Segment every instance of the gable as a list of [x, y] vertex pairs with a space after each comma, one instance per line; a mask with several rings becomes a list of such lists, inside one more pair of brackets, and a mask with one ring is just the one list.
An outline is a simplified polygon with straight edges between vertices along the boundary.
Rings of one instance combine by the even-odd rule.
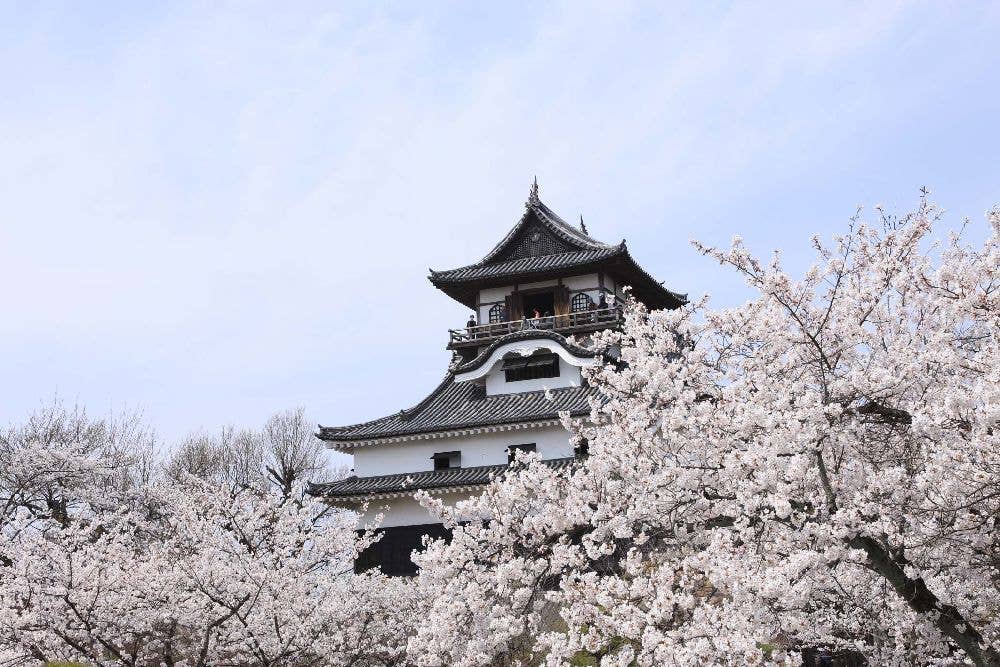
[[503, 262], [518, 259], [550, 255], [574, 251], [578, 249], [558, 237], [535, 219], [528, 223], [508, 242], [506, 247], [494, 258], [493, 262]]

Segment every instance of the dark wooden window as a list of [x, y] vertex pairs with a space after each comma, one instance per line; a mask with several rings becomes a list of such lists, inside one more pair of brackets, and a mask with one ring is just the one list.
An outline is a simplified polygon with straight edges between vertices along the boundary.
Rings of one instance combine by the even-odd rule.
[[536, 452], [536, 443], [528, 443], [526, 444], [512, 445], [507, 448], [508, 460], [508, 464], [514, 463], [516, 454], [518, 451], [525, 452]]
[[506, 317], [504, 304], [497, 303], [490, 308], [489, 313], [489, 323], [494, 324], [506, 321]]
[[588, 310], [593, 302], [593, 301], [589, 294], [581, 292], [574, 295], [571, 302], [571, 312], [580, 312]]
[[439, 524], [423, 524], [418, 525], [384, 528], [377, 531], [383, 535], [382, 539], [368, 547], [355, 561], [355, 572], [361, 572], [377, 566], [385, 574], [391, 576], [412, 576], [417, 573], [417, 569], [411, 558], [412, 551], [423, 550], [422, 537], [427, 536], [433, 539], [441, 539], [450, 540], [452, 531]]
[[545, 289], [533, 290], [522, 293], [522, 303], [524, 316], [529, 319], [533, 318], [536, 311], [540, 317], [553, 316], [555, 307], [556, 296], [554, 287]]
[[558, 357], [553, 354], [535, 354], [527, 357], [520, 356], [506, 359], [503, 366], [506, 382], [511, 382], [555, 377], [559, 377], [559, 368]]
[[436, 453], [431, 457], [434, 463], [434, 470], [441, 470], [461, 467], [461, 455], [460, 451], [452, 451], [448, 452], [442, 452]]

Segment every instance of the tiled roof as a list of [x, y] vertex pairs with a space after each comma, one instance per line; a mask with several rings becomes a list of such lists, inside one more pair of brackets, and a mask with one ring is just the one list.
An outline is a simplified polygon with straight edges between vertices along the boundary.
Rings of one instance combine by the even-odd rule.
[[478, 264], [488, 263], [497, 258], [505, 248], [530, 221], [533, 216], [557, 236], [578, 249], [585, 250], [609, 249], [615, 246], [598, 241], [565, 221], [537, 198], [531, 198], [526, 205], [526, 211], [519, 221]]
[[462, 282], [487, 278], [496, 278], [506, 276], [524, 275], [559, 269], [565, 269], [592, 264], [618, 255], [625, 251], [624, 245], [619, 245], [554, 254], [526, 257], [498, 263], [479, 263], [445, 271], [433, 272], [430, 278], [432, 283]]
[[[421, 472], [364, 477], [355, 476], [329, 483], [311, 485], [309, 490], [311, 494], [328, 498], [353, 499], [376, 494], [411, 492], [423, 489], [427, 490], [486, 485], [493, 477], [507, 469], [508, 465], [493, 465], [464, 468], [454, 468]], [[575, 458], [562, 458], [544, 461], [545, 464], [559, 470], [569, 469]]]
[[595, 350], [583, 347], [572, 342], [563, 335], [550, 331], [534, 329], [528, 329], [503, 336], [481, 350], [476, 357], [457, 366], [453, 369], [456, 374], [468, 372], [477, 368], [487, 361], [496, 349], [508, 343], [530, 340], [545, 339], [554, 341], [558, 343], [569, 352], [579, 357], [590, 358], [598, 354]]
[[487, 396], [484, 387], [473, 382], [455, 382], [452, 370], [431, 394], [413, 408], [395, 414], [359, 424], [339, 427], [319, 426], [319, 438], [334, 443], [345, 443], [493, 425], [554, 419], [563, 411], [575, 416], [588, 414], [590, 409], [589, 399], [601, 397], [596, 389], [588, 387], [565, 387], [550, 390], [551, 400], [546, 398], [544, 390]]
[[[669, 290], [640, 267], [631, 256], [624, 241], [617, 244], [608, 244], [596, 240], [583, 230], [567, 223], [537, 198], [537, 190], [533, 189], [524, 214], [493, 249], [477, 263], [442, 271], [430, 270], [429, 282], [468, 307], [475, 306], [478, 290], [484, 287], [564, 276], [607, 267], [618, 282], [632, 287], [637, 298], [651, 308], [675, 308], [686, 302], [686, 296]], [[524, 245], [532, 231], [537, 231], [544, 237], [535, 245]]]

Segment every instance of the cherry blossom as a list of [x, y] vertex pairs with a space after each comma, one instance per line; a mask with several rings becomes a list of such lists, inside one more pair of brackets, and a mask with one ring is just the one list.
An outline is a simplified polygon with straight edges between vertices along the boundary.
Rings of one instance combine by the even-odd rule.
[[931, 242], [939, 212], [925, 199], [916, 212], [898, 219], [880, 212], [874, 225], [857, 218], [848, 233], [827, 244], [815, 241], [817, 263], [797, 281], [783, 270], [779, 256], [762, 263], [737, 238], [728, 251], [698, 246], [706, 255], [734, 268], [758, 295], [741, 307], [712, 311], [705, 299], [678, 311], [648, 313], [633, 303], [622, 331], [597, 340], [614, 358], [587, 378], [606, 395], [585, 423], [567, 424], [589, 444], [589, 457], [568, 474], [558, 474], [535, 462], [498, 480], [480, 497], [449, 508], [426, 497], [422, 502], [455, 527], [451, 544], [435, 543], [419, 558], [429, 611], [408, 646], [422, 665], [557, 664], [596, 659], [603, 665], [801, 664], [802, 651], [855, 652], [883, 665], [1000, 663], [1000, 310], [1000, 212], [988, 215], [989, 237], [978, 246], [953, 233], [944, 243]]

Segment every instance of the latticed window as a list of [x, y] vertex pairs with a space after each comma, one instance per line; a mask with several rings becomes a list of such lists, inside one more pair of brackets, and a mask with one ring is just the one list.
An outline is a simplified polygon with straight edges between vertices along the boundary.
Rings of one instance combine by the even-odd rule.
[[504, 360], [503, 368], [506, 382], [511, 382], [558, 377], [560, 373], [558, 357], [553, 354], [537, 353], [527, 357], [519, 356], [509, 357]]
[[489, 321], [491, 324], [498, 323], [505, 321], [505, 309], [504, 304], [499, 303], [492, 306], [489, 311]]
[[573, 296], [571, 302], [571, 312], [579, 312], [588, 310], [593, 302], [593, 301], [589, 294], [581, 292]]

